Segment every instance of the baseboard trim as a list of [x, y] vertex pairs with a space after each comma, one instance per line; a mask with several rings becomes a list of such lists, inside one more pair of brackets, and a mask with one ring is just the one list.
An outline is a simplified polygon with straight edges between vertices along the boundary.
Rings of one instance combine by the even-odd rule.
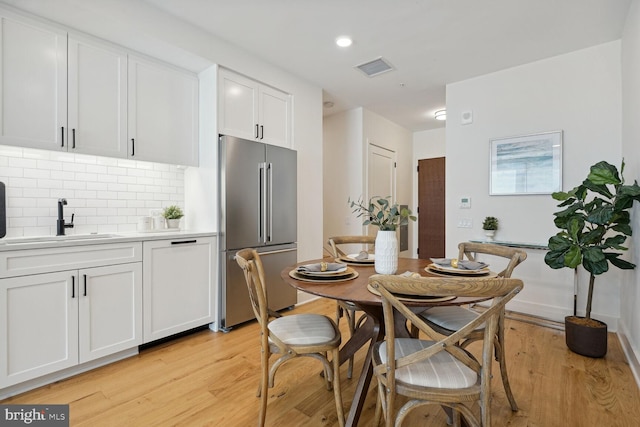
[[636, 381], [638, 388], [640, 388], [640, 362], [627, 336], [626, 331], [626, 325], [621, 325], [620, 329], [623, 330], [616, 333], [618, 337], [622, 348], [628, 363]]

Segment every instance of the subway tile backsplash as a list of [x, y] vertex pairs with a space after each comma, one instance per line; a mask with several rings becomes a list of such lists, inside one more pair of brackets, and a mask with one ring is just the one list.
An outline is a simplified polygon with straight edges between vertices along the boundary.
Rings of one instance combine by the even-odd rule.
[[56, 234], [57, 200], [66, 197], [68, 204], [65, 208], [65, 218], [68, 222], [74, 212], [74, 229], [67, 229], [67, 234], [74, 234], [135, 231], [139, 217], [149, 215], [150, 209], [162, 208], [175, 203], [184, 208], [184, 168], [173, 165], [33, 149], [0, 145], [0, 181], [6, 184], [7, 237], [35, 236]]

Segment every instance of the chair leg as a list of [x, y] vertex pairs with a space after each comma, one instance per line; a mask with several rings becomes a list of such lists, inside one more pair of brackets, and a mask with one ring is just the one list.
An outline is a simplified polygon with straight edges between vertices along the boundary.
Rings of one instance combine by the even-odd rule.
[[504, 336], [504, 314], [502, 314], [499, 319], [499, 323], [498, 327], [496, 349], [495, 349], [498, 354], [500, 371], [502, 380], [506, 395], [509, 401], [512, 411], [518, 411], [518, 407], [511, 389], [509, 382], [506, 361], [504, 343], [505, 345]]
[[337, 348], [332, 351], [333, 375], [333, 387], [337, 413], [338, 421], [340, 427], [345, 427], [345, 422], [344, 411], [342, 398], [339, 371], [340, 367], [339, 358], [339, 349]]
[[260, 384], [257, 395], [260, 399], [260, 409], [258, 425], [259, 427], [263, 427], [265, 425], [266, 417], [267, 402], [268, 398], [269, 374], [269, 355], [267, 351], [262, 351], [261, 362], [261, 375]]

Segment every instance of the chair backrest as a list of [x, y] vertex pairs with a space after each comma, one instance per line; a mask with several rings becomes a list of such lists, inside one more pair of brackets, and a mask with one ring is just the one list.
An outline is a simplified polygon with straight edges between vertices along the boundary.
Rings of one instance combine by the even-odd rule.
[[[500, 315], [506, 303], [514, 297], [523, 287], [523, 283], [520, 279], [502, 278], [459, 278], [429, 277], [415, 278], [391, 275], [372, 275], [369, 280], [369, 284], [380, 292], [383, 304], [387, 351], [387, 365], [376, 366], [376, 374], [380, 375], [387, 369], [387, 382], [392, 385], [395, 380], [395, 369], [426, 359], [441, 351], [446, 351], [478, 373], [482, 384], [489, 387], [494, 339]], [[432, 329], [404, 303], [397, 295], [463, 296], [493, 299], [491, 306], [466, 325], [451, 335], [443, 337]], [[420, 330], [437, 343], [406, 357], [395, 358], [394, 308]], [[484, 322], [486, 330], [484, 335], [481, 364], [468, 353], [456, 344], [461, 341]]]
[[259, 254], [253, 249], [244, 249], [237, 252], [235, 256], [236, 261], [244, 273], [245, 279], [247, 285], [252, 306], [255, 316], [264, 332], [266, 331], [269, 318], [269, 313], [268, 302], [265, 285], [265, 276], [263, 266]]
[[506, 268], [498, 273], [498, 277], [510, 278], [515, 267], [525, 260], [527, 258], [527, 254], [525, 251], [515, 248], [495, 244], [487, 243], [463, 242], [458, 245], [459, 251], [458, 259], [462, 259], [466, 258], [475, 262], [477, 254], [483, 254], [506, 258], [509, 260]]
[[352, 235], [348, 236], [334, 236], [329, 238], [328, 242], [333, 252], [333, 256], [337, 258], [343, 256], [348, 255], [339, 247], [342, 245], [364, 244], [371, 245], [375, 245], [375, 236], [361, 235]]

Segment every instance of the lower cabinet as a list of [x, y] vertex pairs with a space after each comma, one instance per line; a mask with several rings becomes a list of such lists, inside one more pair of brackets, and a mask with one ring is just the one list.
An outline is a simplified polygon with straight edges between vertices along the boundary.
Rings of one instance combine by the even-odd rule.
[[0, 279], [0, 388], [9, 386], [137, 346], [142, 343], [142, 262], [130, 263]]
[[215, 318], [215, 297], [214, 288], [216, 268], [216, 248], [215, 237], [200, 237], [194, 238], [147, 241], [143, 242], [143, 263], [144, 267], [143, 300], [144, 325], [143, 340], [146, 343], [213, 322]]

